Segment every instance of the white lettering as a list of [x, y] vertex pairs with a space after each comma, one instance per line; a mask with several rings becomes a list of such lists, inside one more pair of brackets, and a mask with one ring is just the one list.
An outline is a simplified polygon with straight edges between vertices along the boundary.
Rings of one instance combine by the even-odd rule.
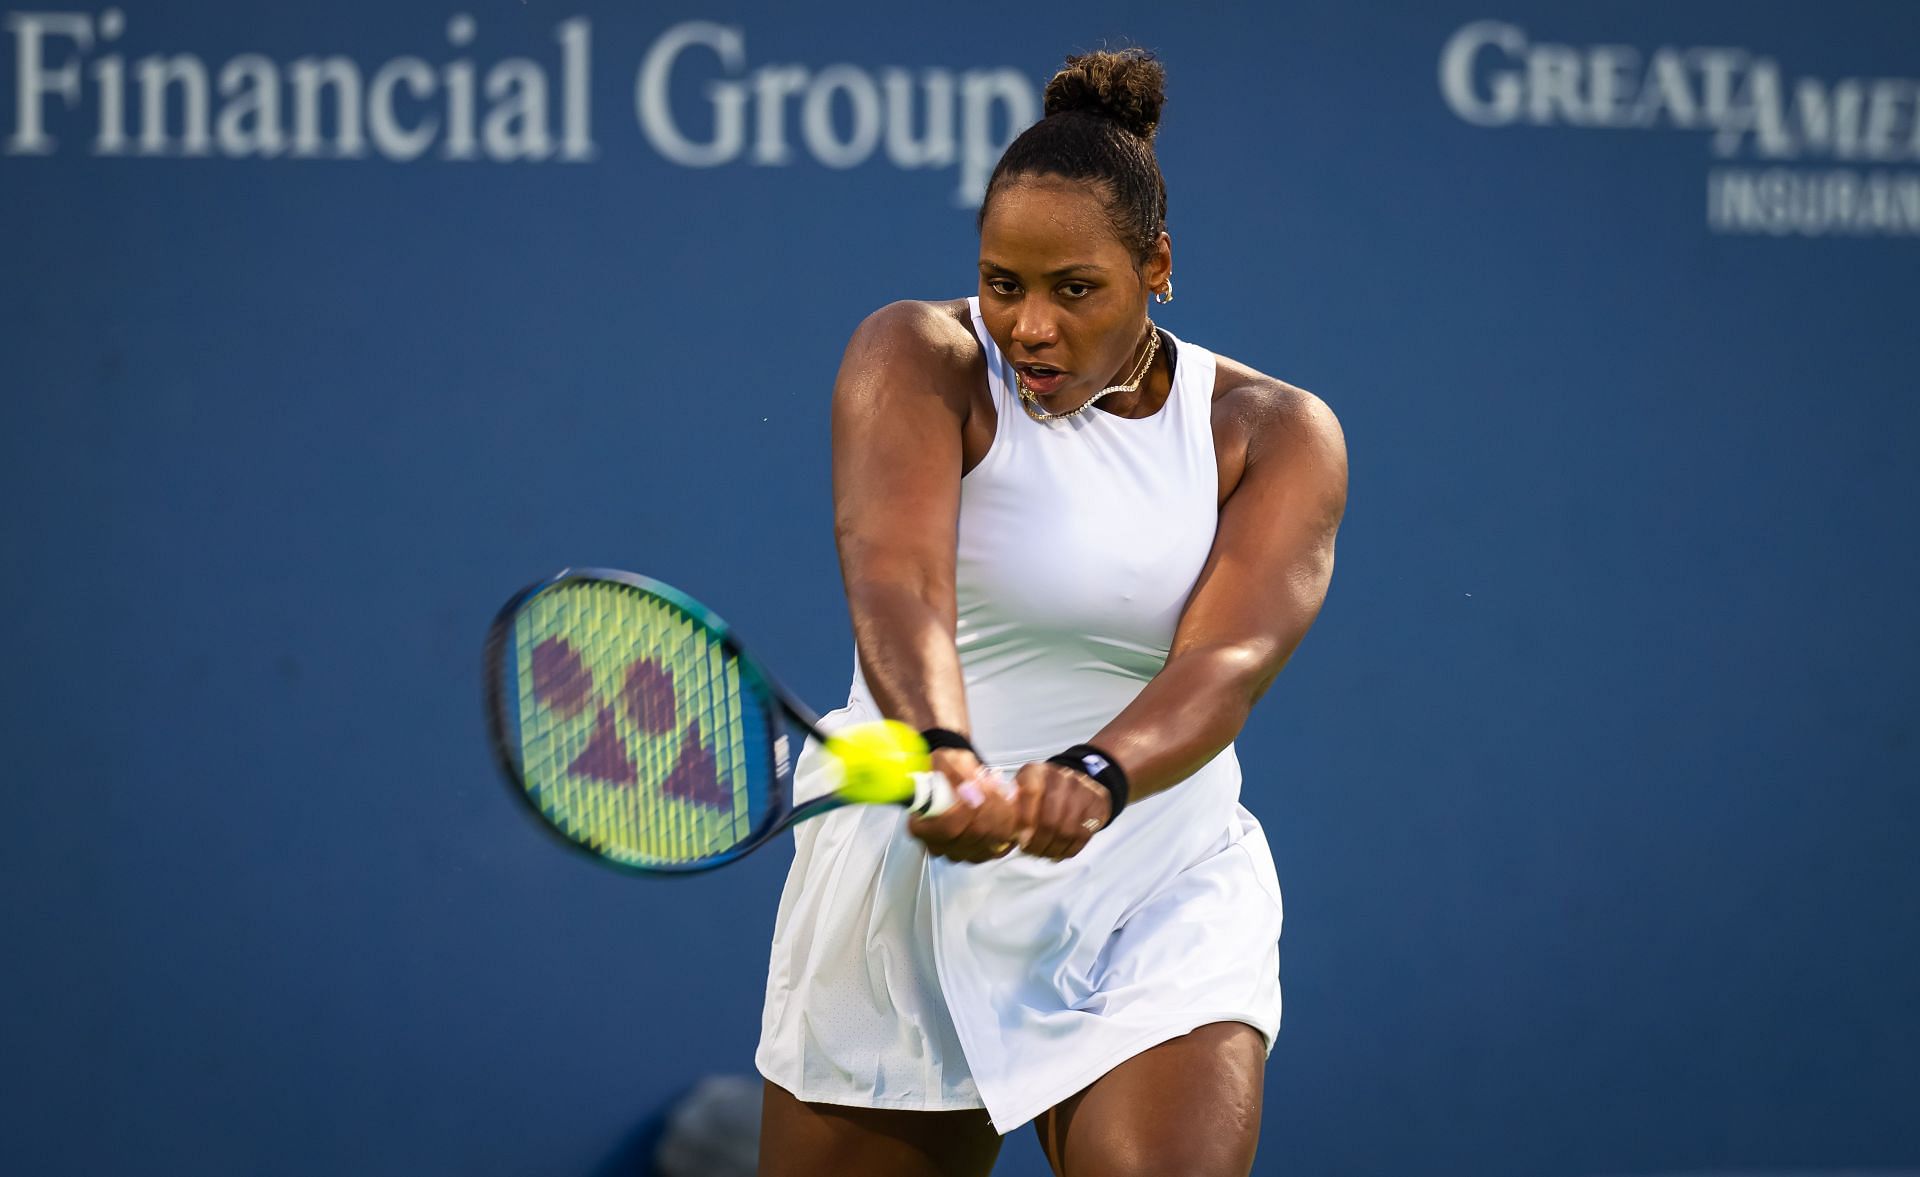
[[92, 149], [95, 155], [112, 156], [124, 154], [127, 149], [124, 114], [125, 100], [124, 60], [116, 54], [97, 59], [88, 69], [97, 86], [100, 114], [98, 132]]
[[337, 158], [357, 158], [365, 152], [361, 110], [362, 87], [360, 71], [354, 62], [344, 57], [330, 57], [325, 59], [305, 58], [290, 62], [289, 71], [293, 87], [295, 115], [291, 154], [297, 157], [312, 158], [330, 154], [321, 134], [321, 90], [330, 88], [334, 96], [335, 133], [330, 155]]
[[922, 79], [922, 87], [926, 96], [925, 136], [917, 141], [914, 137], [913, 80], [903, 69], [888, 69], [882, 76], [887, 100], [886, 151], [891, 161], [901, 168], [912, 168], [950, 165], [956, 159], [953, 133], [954, 103], [954, 79], [946, 70], [927, 70]]
[[785, 137], [786, 119], [785, 98], [805, 90], [809, 79], [808, 70], [799, 66], [767, 66], [754, 73], [756, 135], [752, 158], [754, 163], [762, 165], [783, 165], [790, 162], [791, 156]]
[[[471, 59], [461, 59], [447, 64], [442, 70], [442, 83], [447, 95], [447, 135], [442, 152], [442, 158], [461, 161], [477, 159], [475, 117], [475, 68]], [[449, 42], [458, 48], [471, 44], [477, 32], [475, 22], [467, 14], [458, 14], [450, 19], [447, 34]]]
[[275, 62], [261, 55], [247, 54], [233, 58], [222, 70], [219, 79], [219, 89], [225, 101], [217, 122], [216, 137], [222, 154], [233, 157], [275, 157], [284, 150], [280, 112], [280, 74]]
[[167, 133], [168, 91], [176, 82], [181, 87], [183, 128], [180, 153], [187, 156], [207, 155], [210, 151], [209, 82], [204, 66], [197, 57], [182, 54], [169, 57], [154, 55], [134, 63], [142, 86], [140, 153], [144, 155], [165, 155], [172, 145]]
[[1773, 167], [1767, 170], [1723, 169], [1710, 173], [1708, 187], [1708, 225], [1714, 232], [1816, 237], [1830, 234], [1903, 236], [1920, 235], [1920, 172], [1875, 172], [1864, 175], [1846, 169], [1818, 174]]
[[591, 24], [586, 18], [574, 18], [560, 25], [556, 35], [562, 46], [563, 108], [564, 125], [560, 158], [567, 162], [586, 162], [595, 158], [596, 150], [591, 134], [590, 82], [591, 76]]
[[486, 85], [487, 97], [494, 102], [485, 120], [484, 139], [487, 155], [496, 161], [543, 160], [553, 152], [548, 127], [547, 79], [541, 67], [530, 59], [514, 58], [497, 63], [489, 73]]
[[[155, 52], [134, 60], [103, 48], [126, 31], [125, 14], [112, 7], [91, 18], [81, 13], [7, 13], [3, 23], [15, 40], [16, 103], [5, 154], [51, 154], [60, 147], [48, 114], [54, 102], [96, 117], [92, 150], [97, 155], [357, 159], [372, 154], [402, 163], [420, 159], [583, 162], [597, 158], [592, 109], [592, 23], [577, 16], [552, 27], [560, 66], [526, 57], [476, 61], [477, 22], [467, 11], [448, 15], [443, 34], [454, 52], [440, 59], [408, 55], [371, 63], [352, 56], [305, 56], [285, 62], [253, 51], [217, 61], [192, 53]], [[1016, 69], [947, 70], [777, 64], [750, 70], [742, 27], [690, 19], [670, 26], [646, 49], [634, 80], [634, 107], [646, 141], [674, 165], [705, 168], [743, 161], [779, 167], [804, 156], [831, 170], [860, 167], [880, 152], [898, 168], [957, 167], [956, 202], [976, 205], [1001, 151], [1038, 113], [1038, 88]], [[1515, 100], [1526, 89], [1515, 74]]]
[[[125, 154], [128, 144], [125, 129], [125, 94], [124, 61], [118, 54], [98, 59], [89, 70], [98, 90], [100, 114], [98, 132], [92, 149], [95, 155], [114, 156]], [[108, 9], [101, 14], [98, 30], [101, 44], [117, 40], [125, 30], [125, 16], [119, 9]]]
[[1877, 79], [1872, 83], [1868, 93], [1864, 127], [1860, 137], [1861, 152], [1867, 158], [1881, 160], [1901, 158], [1905, 153], [1898, 139], [1902, 132], [1901, 119], [1913, 120], [1915, 116], [1917, 86], [1901, 79]]
[[1516, 26], [1494, 21], [1481, 21], [1464, 26], [1448, 42], [1442, 53], [1439, 78], [1441, 90], [1450, 107], [1459, 118], [1476, 125], [1493, 126], [1510, 124], [1516, 118], [1522, 102], [1524, 88], [1519, 74], [1510, 68], [1490, 75], [1490, 89], [1484, 98], [1474, 88], [1475, 63], [1483, 49], [1496, 48], [1503, 51], [1509, 60], [1516, 58], [1526, 50], [1525, 33]]
[[743, 105], [746, 94], [738, 82], [710, 82], [707, 91], [713, 107], [713, 136], [705, 143], [695, 142], [683, 134], [673, 118], [670, 103], [671, 74], [681, 53], [695, 45], [712, 50], [726, 69], [737, 72], [744, 66], [744, 39], [739, 29], [695, 20], [671, 27], [647, 52], [636, 79], [635, 100], [641, 126], [651, 145], [670, 161], [689, 167], [712, 167], [737, 159], [744, 139]]
[[1778, 70], [1770, 60], [1758, 59], [1745, 75], [1745, 84], [1733, 87], [1715, 116], [1711, 88], [1709, 92], [1709, 113], [1715, 126], [1714, 149], [1720, 155], [1732, 155], [1745, 133], [1753, 132], [1764, 153], [1777, 156], [1791, 153], [1792, 146], [1786, 139], [1782, 91]]
[[[986, 185], [1001, 154], [1017, 135], [1035, 120], [1038, 113], [1038, 99], [1030, 82], [1015, 69], [966, 72], [961, 79], [962, 112], [960, 177], [955, 197], [960, 205], [977, 208], [984, 196]], [[1003, 131], [995, 135], [996, 109], [1004, 113]]]
[[389, 62], [376, 73], [370, 85], [367, 104], [368, 130], [377, 149], [387, 158], [404, 162], [416, 159], [428, 150], [439, 127], [439, 119], [431, 115], [411, 130], [401, 124], [394, 108], [394, 89], [403, 84], [417, 100], [431, 96], [437, 80], [428, 63], [416, 57], [400, 57]]
[[1634, 71], [1640, 56], [1632, 47], [1617, 45], [1600, 45], [1589, 50], [1587, 61], [1589, 80], [1589, 119], [1594, 125], [1608, 127], [1628, 127], [1634, 125], [1635, 113], [1628, 100], [1636, 90], [1637, 78]]
[[1693, 49], [1691, 56], [1704, 76], [1703, 101], [1707, 121], [1714, 125], [1721, 125], [1728, 117], [1732, 94], [1734, 73], [1748, 60], [1748, 55], [1744, 50], [1716, 47]]
[[1777, 62], [1736, 46], [1660, 47], [1645, 57], [1631, 45], [1599, 44], [1585, 47], [1529, 42], [1522, 28], [1495, 21], [1477, 21], [1458, 29], [1443, 46], [1439, 61], [1440, 90], [1449, 106], [1461, 120], [1480, 126], [1508, 125], [1523, 118], [1531, 124], [1621, 128], [1663, 126], [1711, 131], [1714, 153], [1730, 157], [1746, 146], [1765, 159], [1790, 159], [1813, 155], [1841, 159], [1897, 160], [1920, 156], [1920, 80], [1893, 78], [1828, 82], [1803, 77], [1789, 87]]
[[1562, 45], [1537, 45], [1528, 53], [1526, 74], [1529, 102], [1529, 120], [1539, 126], [1554, 123], [1556, 114], [1570, 124], [1579, 125], [1587, 122], [1578, 90], [1582, 72], [1580, 58], [1571, 47]]
[[42, 95], [53, 93], [70, 105], [80, 100], [80, 72], [77, 58], [52, 71], [44, 67], [43, 42], [48, 35], [69, 38], [83, 51], [90, 49], [93, 42], [92, 21], [83, 15], [60, 13], [8, 13], [5, 23], [16, 39], [16, 126], [5, 147], [8, 154], [44, 155], [53, 152], [57, 142], [45, 131]]
[[1686, 61], [1679, 51], [1669, 48], [1661, 48], [1653, 56], [1631, 120], [1635, 126], [1653, 126], [1664, 111], [1669, 122], [1676, 127], [1691, 128], [1698, 123], [1698, 109], [1690, 84]]
[[[822, 163], [831, 168], [850, 168], [865, 162], [872, 154], [879, 140], [882, 117], [881, 99], [878, 90], [865, 71], [850, 65], [834, 65], [821, 72], [809, 90], [803, 106], [802, 131], [810, 152]], [[852, 120], [850, 135], [842, 141], [837, 135], [832, 115], [833, 100], [837, 93], [845, 93], [851, 106]]]
[[1864, 91], [1858, 81], [1844, 81], [1829, 90], [1816, 80], [1804, 78], [1796, 85], [1790, 106], [1784, 96], [1778, 70], [1769, 60], [1757, 61], [1728, 118], [1714, 138], [1715, 151], [1722, 156], [1735, 155], [1745, 134], [1751, 130], [1755, 152], [1766, 159], [1792, 159], [1804, 154], [1826, 155], [1841, 159], [1857, 158], [1861, 153], [1861, 132]]
[[1861, 154], [1862, 141], [1861, 126], [1864, 94], [1858, 81], [1844, 81], [1828, 92], [1815, 80], [1805, 78], [1795, 87], [1793, 108], [1787, 127], [1778, 129], [1770, 126], [1768, 140], [1762, 147], [1762, 154], [1776, 157], [1797, 155], [1802, 150], [1829, 154], [1842, 159], [1854, 158]]

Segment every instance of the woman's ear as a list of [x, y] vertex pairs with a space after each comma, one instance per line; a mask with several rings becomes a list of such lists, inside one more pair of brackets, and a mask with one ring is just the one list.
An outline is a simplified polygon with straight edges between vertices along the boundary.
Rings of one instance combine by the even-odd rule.
[[1158, 293], [1166, 290], [1170, 279], [1172, 267], [1171, 242], [1169, 234], [1162, 230], [1149, 250], [1143, 270], [1143, 275], [1150, 293]]

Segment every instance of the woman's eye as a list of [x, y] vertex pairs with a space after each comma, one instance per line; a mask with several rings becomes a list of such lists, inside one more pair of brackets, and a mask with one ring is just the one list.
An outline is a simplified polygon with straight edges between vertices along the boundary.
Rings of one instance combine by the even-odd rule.
[[1071, 298], [1081, 298], [1092, 292], [1092, 287], [1085, 283], [1066, 283], [1061, 290]]
[[1012, 281], [1005, 279], [991, 279], [988, 284], [990, 289], [1001, 295], [1011, 295], [1017, 292], [1017, 288]]

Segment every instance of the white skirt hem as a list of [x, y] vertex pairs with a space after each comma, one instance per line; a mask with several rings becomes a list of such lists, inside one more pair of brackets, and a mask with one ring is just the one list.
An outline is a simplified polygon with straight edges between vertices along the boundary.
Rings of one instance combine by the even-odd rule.
[[1005, 1116], [991, 1118], [995, 1128], [1003, 1137], [1090, 1086], [1119, 1066], [1154, 1047], [1187, 1035], [1204, 1026], [1224, 1022], [1247, 1024], [1263, 1035], [1270, 1055], [1277, 1028], [1267, 1028], [1245, 1013], [1223, 1012], [1191, 1015], [1189, 1019], [1171, 1022], [1139, 1036], [1103, 1058], [1071, 1073], [1055, 1090], [1022, 1102], [1016, 1102]]
[[939, 1112], [973, 1110], [985, 1110], [985, 1103], [979, 1099], [943, 1100], [919, 1096], [880, 1097], [866, 1093], [842, 1089], [826, 1091], [805, 1089], [804, 1085], [788, 1083], [761, 1068], [762, 1078], [792, 1095], [802, 1102], [845, 1107], [924, 1112]]
[[[1051, 1092], [1014, 1105], [1004, 1116], [989, 1116], [996, 1131], [1004, 1137], [1091, 1085], [1122, 1064], [1154, 1047], [1179, 1038], [1208, 1025], [1230, 1022], [1249, 1025], [1263, 1036], [1270, 1055], [1277, 1030], [1242, 1012], [1193, 1014], [1142, 1034], [1095, 1062], [1073, 1072]], [[924, 1096], [878, 1097], [867, 1093], [844, 1090], [810, 1090], [799, 1084], [791, 1084], [761, 1069], [762, 1078], [804, 1102], [846, 1107], [919, 1112], [987, 1110], [983, 1100], [940, 1100]]]

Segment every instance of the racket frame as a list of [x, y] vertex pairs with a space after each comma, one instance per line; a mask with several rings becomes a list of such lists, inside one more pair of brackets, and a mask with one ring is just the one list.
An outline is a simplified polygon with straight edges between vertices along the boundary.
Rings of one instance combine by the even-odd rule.
[[546, 832], [566, 846], [614, 870], [651, 877], [702, 873], [735, 862], [797, 823], [856, 802], [832, 793], [794, 805], [794, 775], [797, 757], [787, 732], [779, 730], [778, 719], [770, 713], [767, 749], [772, 806], [768, 815], [744, 841], [722, 854], [684, 864], [641, 865], [612, 858], [567, 835], [539, 808], [526, 784], [517, 753], [517, 722], [507, 712], [518, 700], [507, 700], [504, 666], [518, 616], [525, 605], [543, 593], [572, 582], [609, 582], [631, 587], [664, 600], [708, 629], [735, 663], [744, 679], [753, 681], [787, 719], [819, 743], [827, 741], [818, 716], [774, 678], [747, 650], [730, 626], [711, 609], [669, 584], [628, 571], [599, 567], [570, 567], [517, 591], [497, 613], [486, 638], [482, 679], [490, 741], [499, 767], [513, 791]]

